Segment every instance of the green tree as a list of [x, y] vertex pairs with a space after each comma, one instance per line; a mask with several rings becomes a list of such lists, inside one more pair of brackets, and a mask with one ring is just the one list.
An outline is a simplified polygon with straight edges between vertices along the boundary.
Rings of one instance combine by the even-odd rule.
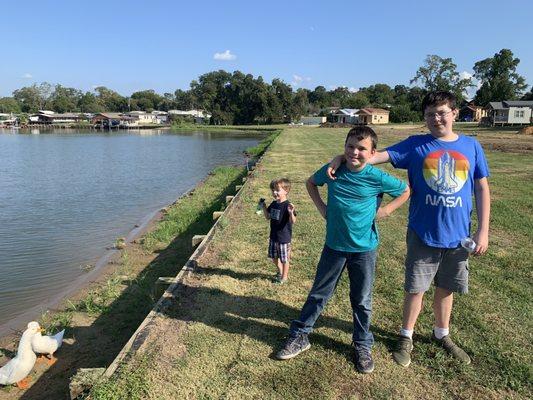
[[309, 106], [308, 94], [308, 90], [303, 88], [299, 88], [296, 92], [293, 97], [292, 104], [289, 110], [289, 116], [291, 122], [297, 121], [304, 115], [308, 112]]
[[186, 91], [180, 90], [182, 89], [177, 89], [174, 94], [175, 100], [175, 107], [180, 110], [185, 110], [185, 111], [194, 109], [198, 108], [198, 102], [193, 93], [192, 90]]
[[390, 110], [390, 121], [395, 123], [408, 122], [416, 122], [421, 120], [421, 116], [420, 113], [411, 109], [410, 105], [405, 103], [406, 104], [400, 104], [392, 106]]
[[73, 112], [79, 111], [78, 105], [80, 100], [82, 97], [82, 93], [79, 89], [64, 87], [58, 84], [55, 88], [50, 97], [48, 101], [50, 108], [54, 111], [58, 113]]
[[100, 113], [105, 111], [104, 107], [99, 101], [96, 95], [90, 92], [85, 92], [87, 93], [83, 94], [79, 100], [78, 105], [79, 111], [85, 113]]
[[372, 106], [377, 107], [385, 108], [389, 107], [393, 104], [394, 100], [394, 92], [389, 85], [379, 83], [362, 89], [359, 91], [365, 94], [369, 101]]
[[453, 62], [451, 58], [443, 58], [437, 55], [428, 55], [424, 61], [424, 65], [419, 68], [415, 76], [410, 83], [421, 83], [424, 89], [428, 91], [436, 91], [440, 90], [449, 91], [455, 94], [459, 103], [465, 98], [466, 91], [469, 87], [473, 86], [471, 78], [462, 78], [457, 69], [457, 65]]
[[523, 96], [521, 100], [533, 100], [533, 86], [529, 93], [527, 93]]
[[520, 76], [515, 70], [520, 62], [519, 58], [514, 58], [512, 51], [508, 49], [502, 49], [492, 57], [479, 61], [474, 64], [474, 76], [481, 82], [481, 86], [476, 93], [474, 100], [477, 104], [484, 106], [491, 101], [495, 101], [514, 100], [520, 98], [521, 94], [527, 87], [524, 77]]
[[[145, 90], [141, 91], [135, 92], [131, 95], [131, 107], [133, 110], [133, 104], [135, 104], [135, 108], [139, 110], [150, 112], [154, 110], [159, 110], [160, 105], [163, 103], [164, 99], [161, 95], [157, 94], [154, 90]], [[132, 101], [135, 100], [135, 102]]]
[[39, 85], [35, 84], [28, 87], [24, 87], [13, 92], [13, 98], [19, 103], [20, 107], [23, 112], [32, 113], [36, 112], [40, 109], [44, 109], [49, 98], [52, 92], [51, 85], [48, 83], [44, 82]]
[[95, 88], [97, 95], [98, 103], [103, 107], [105, 111], [112, 112], [123, 112], [128, 111], [128, 103], [127, 99], [116, 92], [107, 88], [103, 86]]
[[361, 91], [359, 91], [355, 93], [352, 93], [350, 97], [347, 99], [346, 103], [346, 107], [354, 109], [359, 109], [367, 107], [370, 105], [370, 101], [365, 93]]
[[331, 99], [331, 95], [324, 86], [317, 86], [314, 90], [310, 92], [308, 96], [310, 104], [311, 104], [320, 110], [331, 106], [332, 103]]
[[19, 113], [21, 112], [21, 108], [19, 104], [15, 98], [11, 97], [2, 97], [4, 98], [0, 98], [0, 113]]

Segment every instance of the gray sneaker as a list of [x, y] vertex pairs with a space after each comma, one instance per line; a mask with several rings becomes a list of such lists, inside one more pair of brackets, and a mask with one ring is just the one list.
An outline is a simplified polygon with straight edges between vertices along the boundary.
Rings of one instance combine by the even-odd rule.
[[358, 372], [363, 373], [370, 373], [374, 371], [374, 364], [370, 350], [364, 347], [355, 345], [354, 347], [355, 351], [355, 365]]
[[444, 336], [442, 339], [437, 339], [433, 332], [432, 340], [437, 343], [447, 351], [451, 356], [467, 365], [471, 363], [471, 359], [469, 355], [462, 349], [458, 345], [453, 342], [449, 335]]
[[289, 337], [284, 344], [282, 349], [276, 353], [275, 357], [280, 360], [287, 360], [295, 357], [304, 351], [308, 350], [311, 346], [309, 342], [307, 334], [300, 334], [296, 336], [289, 336]]
[[399, 336], [399, 338], [396, 347], [392, 354], [394, 361], [398, 364], [404, 367], [408, 367], [411, 362], [411, 358], [410, 354], [413, 349], [413, 344], [412, 340], [408, 337], [403, 336]]

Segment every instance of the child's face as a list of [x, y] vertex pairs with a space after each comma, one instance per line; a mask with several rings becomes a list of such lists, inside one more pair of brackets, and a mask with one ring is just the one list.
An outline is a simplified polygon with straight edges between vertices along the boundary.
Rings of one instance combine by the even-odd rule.
[[447, 135], [453, 133], [452, 126], [453, 128], [453, 123], [456, 118], [458, 113], [457, 109], [452, 110], [447, 103], [442, 105], [427, 107], [424, 113], [424, 117], [427, 125], [432, 134], [437, 137], [442, 137]]
[[288, 192], [280, 185], [276, 185], [278, 186], [273, 190], [272, 191], [272, 195], [275, 200], [281, 202], [286, 200]]
[[376, 150], [372, 148], [372, 139], [369, 137], [359, 141], [354, 137], [350, 137], [345, 144], [345, 151], [344, 153], [348, 169], [361, 169], [374, 154]]

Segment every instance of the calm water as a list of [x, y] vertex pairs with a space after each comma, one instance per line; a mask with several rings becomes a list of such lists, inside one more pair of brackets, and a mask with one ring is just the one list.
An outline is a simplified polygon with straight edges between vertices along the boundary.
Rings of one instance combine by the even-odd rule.
[[0, 129], [0, 331], [7, 328], [17, 317], [31, 309], [33, 313], [43, 311], [48, 302], [65, 292], [71, 284], [85, 274], [83, 266], [95, 263], [118, 236], [124, 236], [151, 213], [174, 200], [201, 180], [217, 165], [243, 163], [242, 151], [258, 142], [259, 138], [247, 137], [240, 135], [204, 133], [181, 134], [147, 131], [136, 133], [53, 133], [21, 135]]

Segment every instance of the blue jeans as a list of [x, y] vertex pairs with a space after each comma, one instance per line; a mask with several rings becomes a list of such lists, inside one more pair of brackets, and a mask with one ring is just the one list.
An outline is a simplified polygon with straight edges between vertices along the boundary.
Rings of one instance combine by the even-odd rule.
[[370, 349], [373, 345], [374, 339], [370, 329], [370, 325], [372, 306], [372, 290], [375, 272], [376, 250], [358, 253], [337, 251], [332, 249], [325, 245], [321, 255], [313, 285], [306, 301], [301, 311], [299, 319], [292, 321], [290, 328], [291, 337], [302, 333], [309, 334], [326, 304], [334, 292], [345, 266], [347, 266], [350, 283], [350, 299], [353, 316], [353, 340], [354, 344]]

